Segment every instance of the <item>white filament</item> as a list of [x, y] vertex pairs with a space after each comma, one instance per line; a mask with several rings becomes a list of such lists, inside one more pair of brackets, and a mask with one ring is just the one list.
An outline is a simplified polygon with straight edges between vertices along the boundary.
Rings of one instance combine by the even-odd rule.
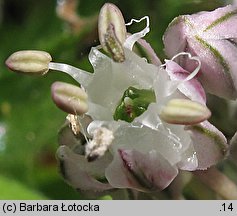
[[146, 27], [141, 31], [133, 34], [127, 38], [124, 44], [124, 48], [125, 47], [131, 50], [132, 50], [133, 47], [135, 43], [136, 42], [140, 39], [144, 37], [150, 30], [149, 25], [150, 25], [149, 18], [150, 17], [146, 16], [138, 20], [134, 19], [133, 18], [130, 22], [126, 24], [124, 24], [128, 26], [133, 24], [133, 22], [139, 23], [140, 22], [144, 20], [146, 20]]
[[92, 78], [92, 74], [89, 73], [83, 70], [77, 68], [70, 65], [64, 64], [65, 63], [60, 63], [50, 62], [49, 65], [49, 69], [54, 70], [60, 71], [68, 74], [72, 77], [83, 86], [87, 86], [89, 82], [90, 82]]

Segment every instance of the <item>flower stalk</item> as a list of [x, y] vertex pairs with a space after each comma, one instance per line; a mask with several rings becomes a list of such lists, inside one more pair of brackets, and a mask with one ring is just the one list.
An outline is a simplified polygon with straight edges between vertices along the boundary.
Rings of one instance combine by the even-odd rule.
[[217, 169], [214, 167], [201, 171], [194, 171], [193, 173], [195, 176], [197, 178], [206, 185], [218, 194], [225, 199], [230, 200], [237, 200], [237, 188], [236, 184], [225, 175]]

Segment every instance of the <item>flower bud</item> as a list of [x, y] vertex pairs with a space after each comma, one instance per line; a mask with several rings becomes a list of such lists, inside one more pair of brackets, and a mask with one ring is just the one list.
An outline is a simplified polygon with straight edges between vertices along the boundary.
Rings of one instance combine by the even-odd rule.
[[209, 118], [211, 114], [210, 110], [205, 106], [201, 104], [200, 103], [185, 99], [171, 99], [167, 104], [161, 111], [160, 116], [161, 119], [167, 123], [176, 124], [190, 125], [199, 123]]
[[[198, 56], [201, 62], [201, 69], [198, 74], [198, 76], [206, 91], [221, 97], [233, 99], [237, 98], [237, 63], [236, 65], [237, 57], [236, 47], [237, 41], [237, 8], [231, 5], [208, 12], [204, 12], [192, 15], [179, 16], [171, 22], [164, 36], [165, 52], [170, 58], [178, 53], [183, 51], [191, 53], [194, 56]], [[195, 65], [186, 58], [180, 58], [179, 61], [180, 65], [187, 71], [192, 71]]]
[[42, 51], [30, 50], [26, 50], [24, 51], [19, 51], [14, 53], [7, 59], [5, 63], [6, 63], [7, 67], [13, 71], [26, 74], [33, 75], [38, 74], [43, 75], [48, 72], [49, 68], [49, 66], [48, 68], [49, 63], [52, 59], [49, 53]]
[[122, 46], [125, 41], [126, 37], [126, 29], [125, 22], [123, 16], [121, 12], [115, 5], [110, 3], [106, 3], [101, 9], [99, 16], [98, 25], [99, 39], [102, 46], [104, 50], [110, 53], [115, 61], [120, 62], [124, 61], [124, 55], [123, 48]]
[[80, 115], [86, 113], [88, 109], [87, 99], [87, 95], [84, 90], [74, 85], [65, 83], [63, 82], [56, 82], [52, 85], [51, 90], [52, 98], [54, 102], [59, 108], [68, 113], [70, 113], [76, 115]]

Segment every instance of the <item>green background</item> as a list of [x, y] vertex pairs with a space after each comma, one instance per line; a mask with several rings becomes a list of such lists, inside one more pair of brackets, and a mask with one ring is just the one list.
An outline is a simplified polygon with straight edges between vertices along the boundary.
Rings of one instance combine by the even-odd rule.
[[[99, 45], [96, 26], [84, 29], [78, 34], [72, 34], [62, 20], [56, 16], [56, 1], [50, 0], [0, 0], [0, 99], [0, 199], [84, 199], [89, 198], [74, 190], [64, 182], [59, 173], [55, 157], [55, 153], [58, 146], [57, 141], [57, 133], [65, 118], [66, 114], [57, 109], [51, 100], [50, 91], [51, 84], [56, 80], [74, 83], [72, 79], [64, 74], [56, 73], [49, 73], [43, 77], [30, 77], [12, 73], [6, 68], [4, 63], [8, 56], [14, 52], [19, 50], [32, 49], [43, 50], [51, 53], [54, 61], [67, 63], [84, 69], [91, 70], [87, 57], [91, 46]], [[190, 14], [202, 10], [211, 10], [225, 4], [227, 1], [167, 0], [120, 0], [110, 2], [115, 3], [122, 11], [127, 22], [132, 18], [140, 18], [148, 14], [151, 21], [151, 31], [146, 38], [161, 58], [165, 57], [163, 51], [162, 36], [169, 22], [179, 14]], [[213, 194], [197, 181], [194, 178], [185, 190], [186, 197], [192, 199], [210, 199], [215, 198]], [[87, 17], [98, 14], [101, 7], [106, 1], [98, 0], [81, 0], [77, 10], [79, 15]], [[212, 120], [226, 131], [226, 136], [231, 136], [236, 128], [226, 130], [225, 123], [220, 123], [220, 114], [217, 109]], [[225, 172], [230, 173], [231, 178], [236, 179], [232, 171], [236, 168], [231, 164], [219, 165]], [[159, 198], [169, 199], [169, 188], [160, 194]], [[137, 25], [128, 31], [134, 32], [142, 26]], [[109, 196], [101, 197], [97, 198], [109, 199]], [[196, 187], [201, 188], [197, 193]]]

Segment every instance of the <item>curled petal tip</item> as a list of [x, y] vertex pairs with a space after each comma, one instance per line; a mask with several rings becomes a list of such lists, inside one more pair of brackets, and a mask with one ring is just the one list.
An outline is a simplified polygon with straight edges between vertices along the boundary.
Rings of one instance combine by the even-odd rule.
[[43, 51], [31, 50], [25, 50], [23, 51], [19, 51], [14, 53], [10, 56], [8, 58], [5, 63], [7, 67], [11, 70], [15, 72], [27, 74], [32, 75], [43, 75], [48, 72], [49, 68], [49, 63], [52, 59], [49, 53]]
[[63, 82], [55, 82], [51, 87], [51, 92], [52, 98], [55, 104], [62, 110], [68, 113], [70, 113], [76, 115], [81, 115], [87, 112], [88, 111], [87, 96], [87, 95], [84, 90], [74, 85], [65, 83]]
[[200, 103], [185, 99], [171, 99], [167, 104], [161, 111], [160, 116], [161, 119], [167, 123], [176, 124], [190, 125], [199, 123], [207, 119], [211, 116], [211, 113], [209, 109], [204, 105], [200, 104]]

